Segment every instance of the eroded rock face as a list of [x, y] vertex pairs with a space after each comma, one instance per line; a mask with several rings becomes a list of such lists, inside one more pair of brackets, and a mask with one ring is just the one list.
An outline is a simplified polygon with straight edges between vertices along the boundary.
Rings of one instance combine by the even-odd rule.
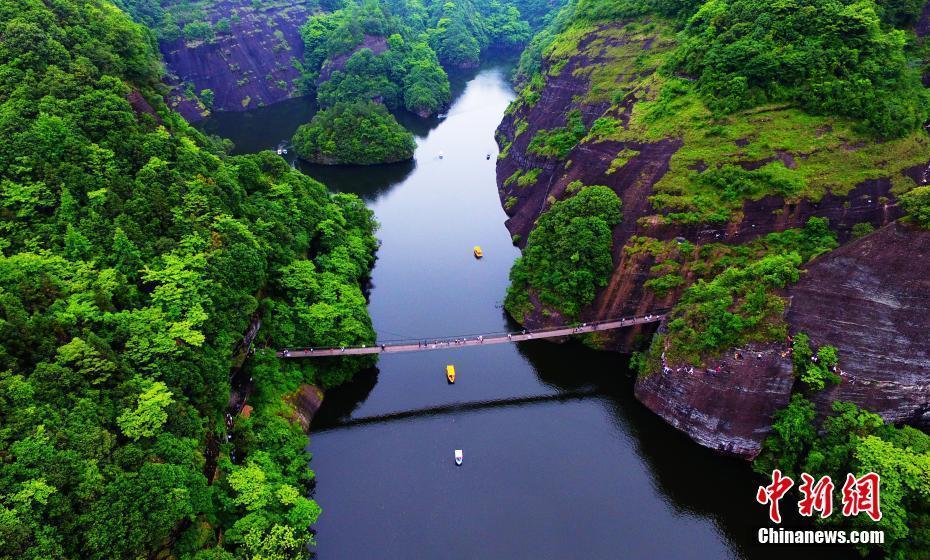
[[[583, 321], [653, 313], [673, 306], [682, 290], [672, 290], [661, 298], [643, 286], [657, 260], [648, 254], [625, 251], [624, 246], [636, 235], [667, 241], [680, 238], [698, 246], [716, 242], [739, 244], [772, 232], [801, 227], [812, 217], [827, 217], [842, 243], [851, 242], [853, 226], [865, 222], [881, 229], [811, 263], [802, 281], [790, 291], [789, 331], [807, 331], [815, 345], [832, 344], [839, 349], [842, 368], [852, 375], [842, 384], [815, 397], [820, 414], [826, 414], [833, 400], [848, 400], [890, 419], [926, 426], [930, 423], [930, 337], [930, 299], [930, 234], [894, 223], [902, 214], [894, 199], [892, 176], [861, 181], [844, 194], [827, 193], [818, 200], [788, 200], [774, 195], [747, 202], [726, 225], [669, 226], [658, 221], [650, 197], [683, 143], [674, 137], [645, 142], [583, 141], [562, 160], [529, 153], [531, 139], [540, 130], [565, 126], [568, 113], [577, 108], [587, 126], [606, 113], [626, 125], [626, 118], [637, 99], [648, 97], [648, 84], [611, 107], [585, 101], [590, 86], [585, 68], [607, 54], [613, 33], [599, 56], [572, 56], [558, 73], [542, 68], [548, 79], [535, 104], [523, 104], [507, 114], [497, 133], [505, 155], [498, 162], [499, 195], [509, 217], [506, 225], [523, 246], [540, 215], [555, 201], [571, 195], [567, 188], [573, 181], [611, 187], [623, 201], [623, 220], [614, 230], [614, 268], [607, 285], [581, 315]], [[770, 431], [773, 413], [788, 404], [795, 381], [788, 349], [781, 343], [730, 351], [705, 365], [712, 373], [691, 373], [679, 366], [637, 380], [634, 393], [643, 404], [701, 444], [724, 453], [750, 459], [756, 456]], [[616, 331], [604, 346], [627, 352], [649, 339], [650, 331]], [[790, 170], [806, 155], [779, 152], [767, 160], [739, 159], [736, 164], [751, 170], [777, 158]], [[538, 307], [524, 319], [527, 327], [553, 326], [563, 319], [556, 313], [545, 313]], [[918, 184], [928, 183], [928, 167], [926, 163], [901, 172]], [[539, 169], [534, 183], [522, 185], [507, 180], [520, 170]], [[633, 154], [621, 169], [611, 172], [611, 161], [626, 148]], [[603, 26], [580, 43], [579, 52], [599, 35], [623, 25]], [[662, 47], [646, 38], [638, 38], [640, 50]], [[852, 144], [835, 148], [853, 153], [863, 146]], [[740, 150], [749, 140], [734, 142]], [[720, 162], [705, 162], [705, 169]]]
[[212, 24], [235, 13], [239, 14], [239, 22], [231, 21], [231, 33], [217, 35], [214, 42], [186, 42], [182, 39], [162, 43], [160, 47], [168, 70], [168, 82], [173, 88], [168, 103], [190, 122], [201, 120], [208, 113], [198, 101], [189, 99], [184, 91], [191, 83], [196, 94], [208, 88], [214, 92], [213, 111], [242, 111], [279, 102], [297, 95], [299, 72], [293, 65], [293, 59], [302, 60], [303, 44], [298, 31], [311, 15], [310, 7], [304, 2], [297, 0], [287, 4], [256, 8], [247, 0], [221, 0], [208, 7], [207, 17]]
[[774, 412], [788, 405], [794, 380], [790, 358], [783, 344], [753, 345], [729, 352], [724, 356], [707, 364], [706, 369], [668, 364], [666, 370], [636, 379], [634, 393], [638, 400], [673, 426], [687, 434], [698, 443], [725, 454], [752, 460], [761, 450], [762, 443], [769, 433]]
[[[888, 421], [930, 428], [930, 291], [930, 232], [896, 222], [819, 258], [808, 264], [800, 282], [788, 289], [789, 306], [787, 316], [790, 331], [809, 334], [812, 346], [833, 345], [839, 350], [842, 382], [810, 396], [822, 418], [830, 413], [833, 401], [847, 401], [879, 414]], [[770, 430], [772, 413], [788, 404], [794, 379], [788, 348], [770, 345], [760, 361], [757, 348], [730, 351], [707, 367], [712, 371], [720, 364], [720, 375], [690, 374], [674, 365], [668, 374], [655, 374], [637, 380], [635, 392], [641, 402], [702, 445], [746, 458], [754, 458]], [[734, 358], [742, 352], [743, 360]]]
[[849, 401], [881, 415], [888, 421], [930, 428], [930, 272], [930, 232], [896, 222], [813, 261], [799, 283], [791, 288], [788, 320], [792, 332], [805, 332], [810, 336], [812, 345], [833, 345], [838, 349], [841, 369], [848, 374], [839, 385], [829, 387], [811, 398], [821, 414], [827, 413], [833, 401]]
[[[586, 101], [590, 86], [587, 69], [596, 64], [617, 63], [609, 58], [611, 50], [620, 46], [633, 47], [633, 51], [667, 48], [648, 36], [618, 36], [616, 32], [624, 23], [603, 25], [580, 41], [578, 50], [583, 53], [592, 44], [600, 45], [595, 55], [572, 55], [557, 73], [544, 64], [543, 71], [547, 80], [535, 105], [522, 104], [506, 115], [498, 130], [498, 141], [505, 149], [505, 156], [498, 161], [497, 174], [500, 198], [509, 218], [505, 225], [523, 247], [539, 216], [555, 201], [571, 196], [566, 187], [576, 180], [585, 185], [604, 185], [613, 189], [622, 200], [622, 221], [613, 231], [613, 273], [592, 304], [581, 312], [582, 322], [661, 312], [673, 306], [682, 289], [659, 296], [644, 287], [657, 260], [647, 254], [629, 254], [624, 248], [633, 236], [646, 236], [665, 241], [681, 238], [697, 245], [714, 242], [743, 243], [769, 233], [803, 226], [810, 217], [827, 217], [842, 242], [850, 238], [853, 225], [865, 222], [877, 227], [891, 222], [902, 215], [891, 194], [892, 180], [885, 178], [863, 181], [841, 196], [828, 193], [819, 200], [789, 200], [775, 195], [744, 203], [738, 219], [723, 225], [667, 225], [653, 219], [657, 213], [649, 198], [655, 194], [653, 187], [668, 173], [670, 161], [683, 144], [682, 139], [671, 137], [648, 142], [582, 141], [563, 160], [530, 153], [529, 145], [536, 132], [565, 126], [569, 111], [578, 110], [587, 127], [602, 115], [615, 118], [625, 127], [638, 100], [649, 96], [649, 83], [629, 93], [616, 104]], [[652, 333], [647, 328], [612, 332], [605, 347], [630, 352]], [[523, 320], [528, 329], [559, 325], [563, 321], [559, 313], [544, 312], [539, 306]], [[516, 172], [536, 169], [540, 171], [534, 183], [524, 186], [511, 179]], [[737, 163], [748, 169], [759, 168], [775, 157], [764, 160], [746, 159]], [[612, 169], [612, 161], [622, 152], [633, 154], [620, 169]], [[790, 153], [776, 155], [789, 168], [797, 164]], [[923, 169], [908, 170], [908, 174], [921, 174]], [[859, 147], [848, 146], [850, 154]]]
[[294, 409], [294, 416], [291, 420], [296, 420], [301, 426], [306, 433], [309, 433], [311, 423], [314, 416], [322, 404], [324, 395], [322, 390], [315, 386], [307, 384], [302, 384], [294, 395], [288, 398]]

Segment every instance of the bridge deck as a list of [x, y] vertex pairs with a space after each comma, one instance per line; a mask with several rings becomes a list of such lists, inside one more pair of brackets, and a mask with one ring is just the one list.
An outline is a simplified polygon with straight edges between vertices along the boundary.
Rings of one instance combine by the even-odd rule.
[[587, 333], [612, 330], [639, 325], [660, 322], [666, 315], [648, 315], [643, 317], [638, 317], [592, 323], [582, 326], [513, 333], [495, 334], [481, 337], [473, 336], [411, 342], [377, 344], [372, 346], [336, 348], [314, 348], [290, 349], [277, 352], [278, 357], [287, 359], [359, 355], [411, 352], [518, 342], [537, 339], [555, 338]]

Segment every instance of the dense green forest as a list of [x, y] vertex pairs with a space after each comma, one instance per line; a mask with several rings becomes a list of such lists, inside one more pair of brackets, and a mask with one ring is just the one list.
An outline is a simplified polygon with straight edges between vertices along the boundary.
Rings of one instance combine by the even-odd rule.
[[329, 386], [345, 381], [362, 363], [345, 361], [324, 365], [280, 364], [271, 351], [261, 349], [243, 366], [254, 381], [251, 418], [238, 420], [228, 442], [224, 417], [230, 397], [230, 374], [246, 349], [236, 349], [253, 318], [261, 317], [258, 346], [370, 343], [374, 337], [360, 285], [373, 261], [375, 223], [369, 210], [354, 195], [333, 195], [270, 152], [231, 158], [168, 110], [159, 95], [160, 68], [154, 36], [105, 0], [10, 0], [0, 4], [0, 244], [0, 558], [140, 558], [165, 553], [181, 559], [284, 558], [305, 556], [319, 507], [307, 497], [311, 478], [306, 435], [293, 422], [292, 395], [303, 382]]
[[[477, 66], [483, 54], [490, 49], [512, 49], [520, 47], [529, 40], [533, 27], [542, 25], [551, 6], [548, 0], [463, 0], [456, 2], [393, 0], [346, 0], [339, 8], [312, 17], [300, 31], [306, 51], [301, 65], [306, 91], [315, 93], [320, 106], [326, 108], [338, 102], [380, 102], [393, 111], [401, 108], [425, 116], [437, 114], [447, 107], [452, 97], [447, 70]], [[353, 145], [363, 143], [357, 130], [350, 130]]]
[[308, 161], [324, 164], [359, 164], [363, 165], [404, 161], [413, 158], [415, 142], [411, 133], [404, 129], [383, 106], [370, 102], [337, 103], [331, 107], [320, 111], [314, 116], [309, 124], [301, 125], [296, 132], [292, 143], [298, 155]]

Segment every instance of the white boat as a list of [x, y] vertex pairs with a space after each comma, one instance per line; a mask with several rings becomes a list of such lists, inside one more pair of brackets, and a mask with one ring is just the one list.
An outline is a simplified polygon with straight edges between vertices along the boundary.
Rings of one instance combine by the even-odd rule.
[[280, 148], [277, 148], [277, 154], [279, 155], [283, 155], [283, 152], [284, 154], [283, 148], [278, 147]]
[[441, 151], [439, 151], [438, 156], [439, 159], [443, 159], [444, 155], [445, 154]]
[[459, 449], [455, 450], [454, 455], [456, 465], [461, 466], [463, 461], [463, 451]]

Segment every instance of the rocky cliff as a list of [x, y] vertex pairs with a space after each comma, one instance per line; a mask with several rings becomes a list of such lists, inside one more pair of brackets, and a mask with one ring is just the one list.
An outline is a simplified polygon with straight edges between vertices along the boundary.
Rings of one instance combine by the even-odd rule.
[[[685, 94], [677, 103], [680, 116], [656, 117], [668, 79], [656, 72], [676, 39], [661, 20], [572, 28], [545, 53], [541, 76], [527, 86], [509, 110], [497, 133], [503, 154], [498, 163], [499, 194], [509, 218], [506, 224], [518, 244], [524, 245], [538, 217], [555, 201], [568, 197], [581, 185], [606, 185], [614, 190], [623, 202], [623, 220], [614, 230], [613, 269], [607, 285], [580, 317], [586, 321], [659, 311], [674, 305], [685, 286], [706, 275], [705, 266], [719, 250], [746, 245], [769, 233], [800, 227], [811, 217], [827, 217], [841, 244], [853, 239], [853, 227], [882, 229], [812, 263], [802, 282], [792, 289], [788, 328], [808, 332], [815, 343], [836, 345], [854, 380], [817, 397], [822, 413], [834, 399], [849, 399], [894, 421], [925, 422], [927, 403], [928, 310], [926, 268], [914, 267], [905, 275], [896, 274], [896, 267], [919, 261], [929, 248], [927, 235], [893, 224], [902, 213], [895, 202], [896, 192], [926, 182], [928, 146], [924, 132], [892, 142], [866, 141], [841, 120], [809, 117], [788, 106], [767, 106], [719, 120], [708, 118]], [[734, 349], [694, 369], [685, 364], [671, 364], [637, 381], [635, 393], [645, 405], [703, 445], [744, 458], [755, 457], [770, 427], [772, 414], [788, 402], [794, 383], [787, 347], [773, 343]], [[767, 166], [798, 172], [806, 181], [804, 193], [785, 196], [767, 193], [747, 197], [730, 207], [727, 221], [707, 218], [722, 201], [711, 193], [694, 192], [695, 176], [726, 165], [752, 170]], [[556, 157], [539, 148], [538, 134], [565, 129], [573, 111], [581, 115], [587, 132], [568, 152]], [[606, 347], [626, 352], [642, 345], [648, 332], [628, 331], [603, 342]], [[561, 321], [561, 315], [538, 305], [522, 320], [535, 328]], [[647, 282], [666, 272], [669, 265], [682, 276], [681, 286], [654, 291]], [[913, 308], [880, 294], [903, 293]]]
[[888, 421], [930, 427], [930, 273], [930, 232], [897, 222], [812, 261], [802, 279], [789, 290], [790, 303], [788, 319], [792, 331], [809, 333], [812, 345], [832, 345], [838, 348], [843, 382], [811, 397], [821, 412], [826, 412], [833, 401], [850, 401], [880, 414]]
[[660, 371], [637, 379], [634, 390], [635, 396], [652, 411], [702, 445], [723, 453], [748, 458], [756, 457], [761, 448], [761, 443], [768, 434], [773, 413], [788, 404], [794, 382], [791, 360], [786, 358], [786, 349], [780, 344], [761, 344], [733, 350], [723, 357], [712, 360], [702, 367], [668, 365]]
[[[812, 119], [801, 124], [790, 121], [796, 117], [791, 109], [770, 107], [731, 119], [736, 138], [700, 138], [693, 143], [703, 150], [702, 142], [717, 144], [717, 161], [705, 161], [690, 150], [691, 130], [659, 137], [630, 120], [638, 117], [642, 107], [654, 101], [661, 87], [651, 75], [674, 42], [667, 30], [644, 32], [622, 23], [598, 26], [582, 34], [573, 50], [549, 53], [543, 65], [544, 84], [534, 92], [532, 84], [509, 109], [497, 133], [502, 152], [497, 171], [500, 198], [509, 218], [505, 224], [522, 247], [539, 216], [555, 201], [569, 196], [572, 183], [611, 186], [623, 202], [623, 221], [614, 230], [614, 269], [608, 285], [582, 315], [583, 321], [644, 313], [670, 307], [680, 290], [660, 296], [643, 287], [657, 258], [630, 250], [630, 241], [643, 237], [660, 241], [685, 240], [698, 246], [711, 243], [739, 244], [772, 232], [801, 226], [812, 216], [827, 217], [842, 241], [850, 239], [852, 226], [863, 222], [879, 227], [900, 216], [892, 190], [903, 181], [915, 181], [923, 174], [928, 150], [925, 135], [902, 147], [902, 142], [867, 146], [828, 119]], [[790, 169], [818, 168], [840, 159], [865, 160], [850, 167], [875, 165], [874, 177], [845, 185], [828, 185], [810, 197], [763, 196], [742, 202], [727, 223], [682, 223], [669, 219], [670, 209], [655, 207], [656, 200], [667, 198], [691, 174], [730, 163], [752, 170], [776, 161]], [[529, 149], [536, 134], [564, 126], [571, 111], [579, 111], [590, 132], [564, 157], [543, 156]], [[808, 134], [813, 140], [809, 148], [792, 152], [773, 145], [767, 136], [770, 132], [784, 133], [789, 127], [796, 134]], [[559, 315], [539, 310], [525, 319], [533, 328], [557, 319]], [[597, 120], [611, 120], [621, 129], [606, 138], [595, 133]], [[903, 150], [908, 166], [879, 155], [884, 148], [891, 154]], [[614, 342], [615, 349], [630, 350], [630, 333]], [[657, 58], [653, 65], [641, 63], [645, 55]], [[865, 176], [856, 169], [850, 175]]]
[[[786, 315], [791, 333], [808, 333], [812, 346], [834, 345], [840, 356], [841, 383], [809, 396], [822, 416], [828, 414], [833, 401], [848, 401], [880, 414], [888, 421], [930, 428], [930, 276], [925, 266], [916, 265], [930, 260], [930, 232], [895, 222], [810, 262], [800, 281], [786, 292], [790, 304]], [[751, 458], [758, 454], [769, 430], [772, 414], [789, 401], [794, 381], [789, 348], [783, 344], [734, 349], [700, 368], [668, 364], [662, 372], [640, 377], [635, 386], [636, 396], [648, 407], [701, 444], [723, 452]]]
[[[282, 101], [297, 94], [300, 74], [293, 62], [303, 59], [303, 46], [299, 30], [311, 14], [310, 5], [302, 0], [294, 0], [264, 4], [241, 0], [220, 0], [207, 8], [207, 19], [212, 25], [221, 19], [230, 20], [230, 32], [218, 33], [212, 41], [186, 41], [182, 39], [162, 43], [160, 47], [167, 67], [167, 81], [172, 88], [168, 103], [192, 123], [204, 118], [210, 111], [242, 111]], [[211, 90], [213, 94], [212, 104], [201, 102], [203, 90]]]

